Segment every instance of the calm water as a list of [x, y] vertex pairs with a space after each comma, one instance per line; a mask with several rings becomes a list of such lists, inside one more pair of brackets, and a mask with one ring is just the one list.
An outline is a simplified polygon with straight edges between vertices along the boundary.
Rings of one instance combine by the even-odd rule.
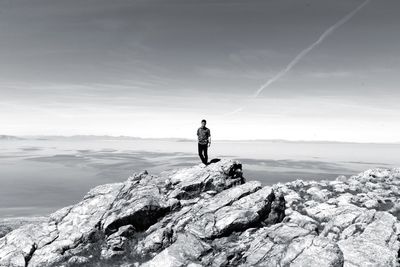
[[[62, 207], [78, 202], [90, 188], [100, 184], [123, 181], [131, 174], [145, 169], [154, 174], [170, 169], [191, 166], [200, 162], [197, 156], [197, 144], [193, 142], [121, 139], [55, 139], [53, 140], [0, 140], [0, 218], [19, 216], [27, 216], [46, 215]], [[249, 180], [258, 180], [265, 184], [290, 181], [297, 179], [333, 179], [339, 175], [350, 175], [373, 167], [400, 167], [400, 145], [354, 144], [331, 143], [253, 142], [219, 142], [215, 141], [209, 151], [210, 158], [229, 158], [241, 160], [244, 166], [245, 177]]]

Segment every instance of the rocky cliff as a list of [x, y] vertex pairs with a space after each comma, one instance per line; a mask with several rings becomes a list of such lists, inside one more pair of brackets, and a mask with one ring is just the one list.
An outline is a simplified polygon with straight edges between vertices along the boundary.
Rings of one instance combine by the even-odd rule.
[[46, 222], [29, 224], [19, 227], [0, 239], [0, 266], [228, 266], [397, 266], [399, 257], [400, 169], [373, 169], [348, 178], [339, 176], [335, 181], [305, 181], [299, 180], [262, 187], [260, 183], [255, 181], [245, 182], [240, 162], [223, 160], [206, 166], [200, 165], [189, 168], [166, 172], [156, 176], [143, 172], [132, 176], [125, 182], [98, 186], [87, 193], [81, 202], [57, 211], [49, 216]]

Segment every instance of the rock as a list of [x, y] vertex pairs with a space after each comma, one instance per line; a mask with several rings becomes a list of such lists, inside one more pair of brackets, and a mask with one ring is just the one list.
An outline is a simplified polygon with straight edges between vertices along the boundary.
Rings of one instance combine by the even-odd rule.
[[101, 251], [101, 258], [105, 259], [109, 259], [118, 255], [124, 254], [126, 249], [129, 244], [129, 240], [128, 238], [134, 234], [135, 230], [135, 228], [131, 225], [124, 225], [119, 228], [117, 232], [114, 233], [107, 237], [106, 242]]
[[189, 234], [178, 234], [176, 241], [171, 245], [158, 254], [151, 260], [143, 264], [143, 266], [152, 267], [156, 267], [161, 266], [165, 267], [182, 266], [188, 266], [189, 264], [193, 264], [190, 266], [202, 266], [199, 259], [205, 252], [211, 249], [210, 245], [193, 235]]
[[385, 212], [376, 212], [370, 222], [365, 224], [361, 224], [359, 228], [355, 232], [360, 233], [346, 236], [338, 242], [339, 248], [343, 251], [345, 262], [348, 262], [347, 266], [366, 266], [370, 265], [377, 266], [397, 266], [398, 260], [398, 255], [393, 251], [399, 251], [400, 248], [398, 238], [399, 228], [399, 224], [395, 217]]
[[218, 160], [207, 166], [201, 164], [188, 168], [164, 172], [157, 177], [145, 171], [131, 176], [124, 182], [99, 186], [89, 191], [79, 203], [59, 210], [42, 220], [25, 223], [15, 229], [9, 229], [0, 240], [0, 266], [203, 266], [396, 266], [400, 249], [399, 235], [400, 200], [400, 169], [374, 169], [349, 177], [340, 176], [334, 181], [307, 181], [297, 180], [263, 187], [259, 182], [244, 180], [242, 166], [238, 161]]
[[204, 265], [233, 266], [310, 266], [340, 266], [343, 260], [339, 247], [334, 243], [324, 238], [317, 236], [308, 230], [291, 223], [279, 223], [269, 227], [264, 227], [257, 230], [253, 228], [246, 231], [242, 234], [238, 236], [236, 240], [223, 240], [219, 246], [225, 248], [222, 252], [218, 252], [212, 257], [208, 257], [209, 261], [203, 263]]
[[46, 217], [15, 217], [11, 218], [8, 218], [0, 219], [0, 238], [4, 236], [11, 231], [20, 227], [27, 224], [36, 224], [47, 221], [49, 219]]
[[314, 187], [310, 187], [307, 191], [306, 190], [307, 194], [311, 195], [311, 199], [322, 202], [328, 200], [331, 194], [327, 189], [321, 189], [317, 187], [313, 186]]
[[341, 175], [337, 177], [336, 180], [337, 181], [342, 182], [346, 182], [348, 180], [346, 176], [342, 175]]
[[81, 256], [73, 256], [68, 260], [68, 264], [73, 265], [71, 266], [76, 265], [81, 265], [89, 262], [89, 259], [85, 257]]

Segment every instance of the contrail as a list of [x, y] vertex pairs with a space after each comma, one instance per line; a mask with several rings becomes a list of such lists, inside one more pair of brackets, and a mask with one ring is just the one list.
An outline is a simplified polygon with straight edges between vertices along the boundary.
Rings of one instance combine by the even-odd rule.
[[316, 41], [306, 48], [299, 53], [287, 66], [270, 79], [264, 84], [255, 92], [253, 96], [254, 98], [258, 97], [261, 92], [282, 77], [288, 72], [305, 56], [312, 50], [322, 42], [323, 42], [325, 38], [332, 34], [336, 29], [345, 23], [349, 20], [360, 10], [371, 1], [367, 0], [360, 5], [355, 9], [340, 20], [332, 26], [327, 29]]
[[[289, 62], [289, 64], [266, 82], [251, 96], [256, 99], [262, 92], [272, 84], [288, 73], [300, 60], [321, 43], [339, 27], [346, 23], [349, 20], [365, 6], [370, 2], [370, 0], [366, 0], [352, 11], [345, 16], [321, 34], [319, 38], [309, 46], [301, 51], [293, 60]], [[239, 112], [243, 110], [244, 106], [239, 108], [232, 112], [223, 115], [231, 115]]]

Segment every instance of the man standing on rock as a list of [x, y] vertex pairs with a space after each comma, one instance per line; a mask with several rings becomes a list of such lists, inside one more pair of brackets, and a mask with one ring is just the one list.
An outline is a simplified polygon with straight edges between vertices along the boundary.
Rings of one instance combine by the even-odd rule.
[[198, 153], [201, 160], [205, 165], [208, 165], [208, 148], [211, 144], [211, 138], [210, 129], [206, 127], [206, 121], [204, 118], [201, 122], [201, 127], [197, 130], [198, 142]]

